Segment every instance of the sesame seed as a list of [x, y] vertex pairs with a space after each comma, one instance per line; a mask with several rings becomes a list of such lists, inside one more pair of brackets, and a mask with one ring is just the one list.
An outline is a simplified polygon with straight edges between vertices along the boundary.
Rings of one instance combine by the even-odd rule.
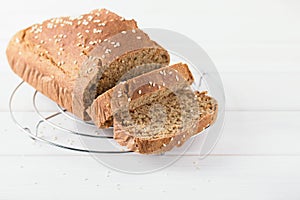
[[65, 21], [64, 23], [68, 25], [73, 25], [73, 22], [71, 21]]
[[89, 30], [85, 30], [86, 33], [89, 33]]
[[116, 44], [114, 43], [116, 42], [111, 42], [112, 45]]
[[105, 55], [102, 55], [103, 60], [105, 57]]
[[162, 86], [158, 85], [158, 88], [161, 89], [161, 87]]
[[55, 41], [53, 42], [57, 43], [61, 41], [61, 39], [55, 39]]
[[97, 41], [90, 41], [89, 44], [92, 45], [93, 45], [97, 43]]
[[173, 74], [172, 73], [172, 71], [169, 71], [169, 75]]
[[101, 43], [103, 41], [100, 39], [99, 38], [98, 43]]
[[136, 33], [136, 30], [132, 30], [132, 33]]
[[163, 75], [163, 71], [158, 72], [162, 75]]
[[76, 46], [79, 47], [83, 44], [80, 43], [77, 43]]
[[59, 48], [60, 51], [64, 51], [64, 48], [60, 47], [62, 48]]
[[98, 19], [97, 19], [92, 21], [95, 23], [100, 23], [102, 21]]
[[174, 140], [173, 136], [170, 141], [173, 141]]
[[39, 39], [38, 38], [37, 34], [36, 36], [34, 36], [35, 39]]
[[21, 55], [22, 55], [22, 52], [19, 51], [18, 54]]
[[180, 145], [181, 141], [178, 141], [178, 145]]
[[62, 55], [62, 53], [60, 51], [56, 54], [61, 55]]
[[46, 51], [45, 50], [45, 54], [48, 54], [50, 52]]
[[93, 70], [93, 68], [89, 68], [87, 71], [88, 74], [92, 72]]
[[108, 40], [109, 39], [104, 39], [104, 42], [107, 42]]
[[179, 78], [177, 74], [176, 77], [176, 81], [179, 81]]
[[85, 20], [81, 23], [86, 26], [87, 24], [88, 26], [89, 22]]
[[102, 22], [104, 23], [99, 23], [98, 26], [106, 26], [106, 23]]
[[139, 40], [141, 40], [141, 36], [139, 36], [135, 37]]
[[93, 18], [94, 17], [90, 15], [89, 17], [88, 15], [88, 19], [90, 22]]
[[185, 136], [187, 135], [183, 135], [183, 138], [187, 137]]
[[142, 93], [140, 89], [138, 92], [140, 95]]
[[163, 81], [162, 85], [165, 86], [165, 83]]
[[85, 54], [82, 52], [81, 51], [80, 56], [83, 56]]
[[132, 101], [131, 100], [131, 98], [128, 98], [128, 102]]
[[110, 49], [106, 49], [105, 52], [107, 54], [111, 53], [111, 50]]
[[157, 84], [153, 83], [153, 87], [155, 87], [155, 85]]
[[123, 34], [124, 34], [128, 33], [125, 31], [120, 32]]
[[15, 42], [18, 43], [20, 42], [19, 38], [16, 38]]
[[164, 144], [162, 145], [165, 147], [168, 145]]
[[48, 29], [52, 29], [53, 28], [53, 24], [52, 23], [48, 23], [47, 26]]
[[66, 63], [63, 61], [61, 61], [61, 64], [64, 65]]
[[118, 97], [119, 99], [122, 95], [122, 94], [123, 93], [118, 94], [117, 98]]
[[93, 31], [93, 33], [102, 33], [102, 31], [103, 30], [99, 29], [94, 28]]
[[114, 48], [119, 47], [120, 47], [120, 43], [118, 41], [114, 46]]
[[83, 35], [80, 33], [81, 32], [77, 33], [77, 36]]
[[75, 64], [79, 63], [75, 60], [74, 63]]
[[108, 9], [105, 13], [105, 14], [109, 14], [109, 13]]
[[153, 82], [149, 81], [149, 85], [152, 85], [152, 83]]

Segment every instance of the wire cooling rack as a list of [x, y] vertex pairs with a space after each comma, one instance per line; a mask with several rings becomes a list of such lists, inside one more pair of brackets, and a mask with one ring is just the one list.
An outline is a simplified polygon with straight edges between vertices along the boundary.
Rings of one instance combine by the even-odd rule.
[[[17, 126], [33, 140], [61, 148], [80, 152], [106, 154], [116, 154], [133, 153], [118, 145], [113, 139], [113, 131], [112, 127], [105, 129], [99, 129], [91, 122], [85, 122], [76, 117], [60, 106], [41, 94], [26, 83], [23, 80], [12, 92], [9, 103], [9, 109], [12, 120]], [[22, 112], [18, 112], [18, 104], [20, 104], [20, 99], [27, 107], [31, 107], [34, 111], [33, 116], [25, 117]], [[197, 85], [193, 87], [200, 88], [205, 74], [202, 74]]]
[[[66, 110], [58, 105], [50, 105], [52, 111], [44, 112], [42, 106], [39, 105], [41, 101], [45, 101], [46, 98], [41, 95], [38, 91], [31, 90], [29, 85], [23, 81], [13, 90], [9, 103], [9, 109], [12, 120], [19, 128], [31, 138], [36, 141], [47, 143], [47, 144], [65, 149], [82, 152], [93, 153], [113, 153], [117, 154], [124, 153], [130, 153], [131, 151], [122, 149], [118, 150], [112, 150], [119, 146], [113, 141], [112, 128], [104, 129], [99, 129], [90, 122], [86, 122], [82, 121], [66, 111]], [[31, 98], [31, 105], [35, 112], [29, 119], [22, 113], [16, 111], [17, 109], [16, 101], [20, 100], [25, 101], [29, 101]], [[101, 146], [102, 149], [106, 147], [98, 141], [100, 140], [104, 141], [109, 150], [103, 150], [91, 149], [92, 146]], [[95, 145], [85, 145], [90, 144], [87, 140], [95, 140]], [[53, 102], [47, 102], [51, 104]]]

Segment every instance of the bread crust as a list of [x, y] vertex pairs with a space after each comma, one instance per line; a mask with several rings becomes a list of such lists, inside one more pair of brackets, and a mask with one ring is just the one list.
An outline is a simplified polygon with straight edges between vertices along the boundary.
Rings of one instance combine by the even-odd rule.
[[[116, 86], [97, 97], [87, 111], [91, 117], [96, 126], [100, 128], [105, 128], [109, 127], [113, 125], [113, 116], [114, 110], [120, 109], [121, 105], [119, 105], [120, 101], [115, 101], [116, 98], [121, 98], [118, 96], [122, 94], [122, 99], [125, 98], [124, 102], [128, 102], [128, 98], [130, 98], [132, 102], [135, 102], [138, 98], [147, 96], [148, 95], [159, 90], [165, 90], [167, 89], [161, 85], [165, 84], [171, 91], [173, 87], [179, 87], [178, 82], [180, 81], [175, 79], [178, 73], [178, 78], [183, 79], [182, 83], [186, 86], [190, 85], [195, 81], [187, 65], [182, 63], [178, 63], [171, 66], [158, 69], [128, 80], [125, 82]], [[151, 81], [152, 85], [148, 83]], [[120, 90], [123, 93], [119, 93]]]
[[[106, 65], [114, 59], [121, 56], [117, 51], [110, 57], [108, 56], [97, 61], [96, 74], [91, 77], [81, 76], [84, 70], [85, 64], [93, 53], [93, 50], [107, 46], [102, 41], [113, 37], [123, 31], [130, 31], [138, 29], [136, 22], [133, 20], [126, 20], [116, 14], [105, 9], [100, 9], [80, 16], [76, 18], [68, 17], [55, 18], [47, 20], [40, 24], [36, 24], [26, 29], [22, 30], [15, 35], [13, 37], [9, 43], [6, 51], [8, 62], [14, 72], [38, 91], [42, 93], [72, 113], [84, 120], [89, 120], [89, 116], [85, 112], [87, 107], [82, 97], [89, 91], [92, 98], [96, 98], [95, 93], [91, 87], [99, 81], [99, 74], [103, 66]], [[167, 53], [164, 49], [148, 38], [142, 42], [149, 43]], [[123, 49], [122, 53], [130, 52], [132, 48], [128, 48], [127, 51]], [[120, 43], [125, 42], [123, 46], [128, 46], [125, 43], [130, 41], [121, 41]]]
[[[124, 20], [119, 16], [105, 9], [95, 10], [89, 13], [74, 19], [68, 17], [56, 18], [47, 20], [40, 24], [37, 24], [20, 31], [10, 40], [6, 52], [8, 61], [13, 71], [25, 81], [31, 85], [36, 89], [72, 113], [74, 82], [77, 78], [80, 66], [88, 57], [89, 50], [85, 52], [81, 46], [77, 46], [81, 40], [85, 42], [80, 43], [85, 46], [91, 41], [97, 39], [103, 39], [124, 30], [136, 29], [138, 24], [133, 20]], [[88, 28], [81, 23], [88, 20], [89, 16], [97, 17], [101, 21], [96, 23], [90, 22], [90, 29], [96, 28], [100, 22], [107, 24], [102, 29], [106, 29], [105, 34], [99, 35], [95, 35], [91, 37], [84, 31]], [[61, 47], [63, 50], [62, 55], [57, 55]], [[73, 24], [67, 24], [62, 22], [70, 22]], [[53, 28], [48, 28], [50, 23]], [[81, 33], [80, 37], [77, 33]], [[119, 28], [115, 26], [120, 25]]]

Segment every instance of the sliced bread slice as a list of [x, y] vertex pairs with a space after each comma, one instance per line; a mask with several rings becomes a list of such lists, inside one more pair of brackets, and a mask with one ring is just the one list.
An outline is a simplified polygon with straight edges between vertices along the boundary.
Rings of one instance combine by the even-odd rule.
[[213, 123], [217, 116], [217, 112], [218, 108], [216, 100], [211, 97], [207, 96], [206, 92], [193, 92], [190, 90], [181, 90], [174, 93], [163, 94], [149, 98], [150, 97], [139, 99], [142, 101], [141, 106], [128, 112], [126, 109], [121, 109], [114, 114], [114, 138], [120, 145], [125, 146], [130, 150], [144, 154], [155, 154], [165, 152], [170, 150], [175, 146], [180, 146], [188, 139], [192, 136], [202, 131]]
[[[149, 98], [154, 98], [163, 94], [167, 94], [173, 91], [178, 89], [187, 87], [189, 90], [189, 86], [194, 80], [194, 79], [187, 65], [182, 63], [179, 63], [174, 65], [167, 67], [160, 68], [120, 83], [120, 84], [107, 91], [98, 97], [93, 103], [87, 110], [87, 112], [90, 116], [97, 127], [101, 128], [105, 128], [109, 127], [113, 125], [113, 113], [118, 111], [122, 105], [119, 104], [122, 100], [126, 103], [130, 101], [130, 109], [133, 109], [141, 105], [144, 102], [140, 99]], [[142, 70], [151, 67], [152, 65], [148, 67], [143, 67]], [[135, 76], [138, 73], [129, 73]]]

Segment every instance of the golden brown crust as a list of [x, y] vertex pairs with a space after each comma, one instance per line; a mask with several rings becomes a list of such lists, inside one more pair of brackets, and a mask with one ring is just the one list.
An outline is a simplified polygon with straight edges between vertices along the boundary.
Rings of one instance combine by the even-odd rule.
[[[118, 120], [114, 120], [114, 138], [120, 145], [125, 146], [130, 150], [143, 154], [157, 154], [165, 152], [170, 150], [176, 146], [180, 146], [187, 140], [193, 136], [199, 133], [214, 123], [217, 117], [218, 107], [217, 102], [213, 98], [206, 96], [206, 98], [210, 98], [213, 103], [213, 112], [208, 113], [200, 118], [195, 125], [195, 127], [191, 127], [191, 129], [187, 131], [181, 132], [174, 136], [159, 138], [152, 139], [146, 138], [142, 138], [136, 137], [128, 133], [120, 123]], [[206, 95], [206, 93], [200, 93], [196, 92], [197, 96]]]
[[[117, 102], [112, 102], [113, 99], [118, 97], [121, 93], [117, 91], [119, 90], [126, 93], [126, 101], [127, 103], [127, 98], [131, 98], [132, 104], [136, 100], [141, 97], [147, 98], [146, 96], [151, 94], [156, 91], [160, 90], [164, 90], [167, 88], [162, 85], [169, 86], [168, 89], [170, 89], [173, 87], [178, 87], [176, 77], [176, 73], [178, 73], [178, 79], [184, 79], [183, 82], [187, 85], [191, 85], [194, 79], [187, 65], [185, 64], [179, 63], [171, 66], [155, 70], [134, 78], [127, 81], [123, 84], [117, 86], [107, 91], [101, 95], [96, 99], [88, 110], [88, 112], [96, 126], [100, 128], [106, 128], [112, 125], [113, 112], [112, 103], [119, 103]], [[148, 84], [150, 80], [153, 84]], [[115, 105], [114, 107], [119, 107], [119, 105]], [[140, 102], [136, 102], [137, 105]], [[172, 72], [175, 73], [168, 74]]]
[[68, 110], [72, 110], [72, 83], [68, 76], [64, 73], [56, 68], [49, 60], [43, 58], [29, 50], [27, 48], [19, 39], [25, 35], [25, 30], [16, 34], [10, 42], [7, 49], [7, 55], [8, 61], [13, 71], [18, 75], [25, 81], [31, 84], [35, 89], [51, 98], [53, 101], [57, 102]]
[[[17, 33], [11, 40], [7, 48], [6, 52], [9, 64], [14, 72], [40, 92], [44, 94], [72, 113], [72, 100], [74, 81], [77, 78], [80, 66], [87, 58], [88, 53], [92, 48], [90, 42], [95, 40], [99, 41], [122, 31], [129, 30], [138, 28], [134, 20], [125, 20], [119, 16], [105, 9], [91, 11], [92, 12], [73, 19], [69, 17], [56, 18], [44, 21], [43, 23], [34, 25]], [[97, 27], [103, 28], [103, 32], [96, 34], [89, 34], [86, 30], [92, 31]], [[98, 26], [100, 23], [106, 26]], [[91, 20], [90, 16], [94, 17]]]
[[[138, 28], [135, 20], [127, 20], [105, 9], [99, 9], [78, 17], [77, 18], [67, 17], [56, 18], [47, 20], [40, 24], [34, 25], [17, 33], [11, 40], [6, 51], [8, 61], [13, 71], [25, 81], [42, 93], [50, 98], [69, 111], [74, 113], [77, 109], [76, 115], [81, 118], [87, 120], [85, 112], [86, 106], [84, 102], [77, 101], [83, 101], [82, 97], [86, 92], [91, 84], [84, 78], [88, 83], [82, 86], [77, 84], [83, 79], [78, 80], [80, 71], [87, 60], [92, 53], [97, 47], [101, 48], [104, 46], [103, 41], [112, 37], [121, 32], [134, 30]], [[101, 63], [105, 63], [112, 62], [112, 59], [121, 55], [115, 54], [111, 60], [101, 58]], [[161, 47], [149, 39], [145, 42], [151, 42], [161, 49]], [[74, 93], [75, 87], [78, 91], [82, 91], [82, 94]], [[80, 108], [72, 106], [79, 104]], [[92, 94], [90, 98], [95, 98]], [[95, 78], [94, 82], [98, 82]]]

